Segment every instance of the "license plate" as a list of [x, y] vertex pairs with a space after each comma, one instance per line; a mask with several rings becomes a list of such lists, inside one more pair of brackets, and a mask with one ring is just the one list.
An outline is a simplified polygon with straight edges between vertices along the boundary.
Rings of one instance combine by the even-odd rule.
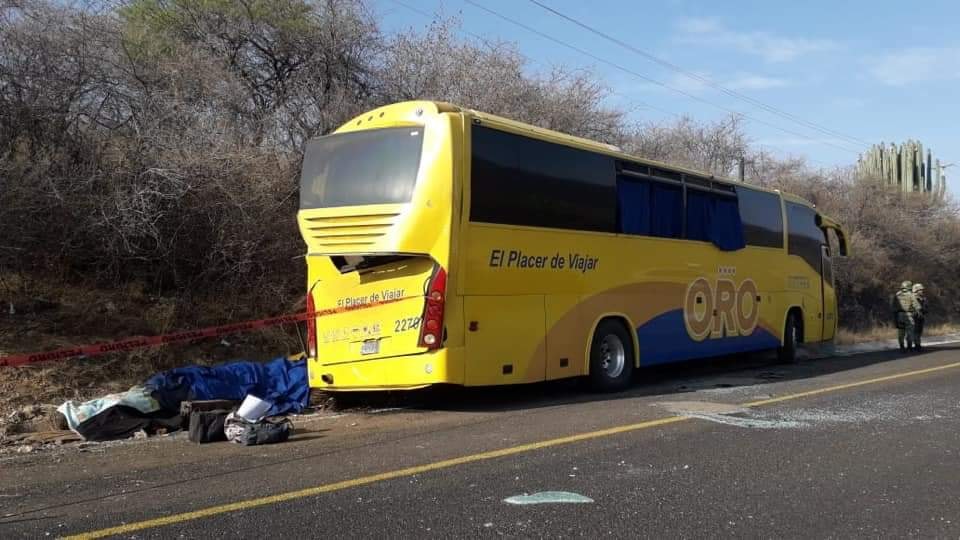
[[380, 345], [380, 340], [366, 340], [361, 345], [361, 354], [364, 355], [376, 354], [379, 353]]

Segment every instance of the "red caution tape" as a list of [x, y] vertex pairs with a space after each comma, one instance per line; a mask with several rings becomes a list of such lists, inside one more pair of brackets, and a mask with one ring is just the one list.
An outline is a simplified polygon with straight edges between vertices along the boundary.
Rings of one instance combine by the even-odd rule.
[[268, 318], [155, 336], [134, 337], [118, 341], [26, 354], [0, 357], [0, 366], [20, 366], [33, 363], [82, 357], [92, 357], [114, 352], [121, 352], [225, 335], [246, 332], [267, 327], [299, 322], [308, 319], [312, 316], [320, 317], [398, 302], [413, 297], [406, 297], [397, 299], [365, 303], [354, 306], [279, 316]]

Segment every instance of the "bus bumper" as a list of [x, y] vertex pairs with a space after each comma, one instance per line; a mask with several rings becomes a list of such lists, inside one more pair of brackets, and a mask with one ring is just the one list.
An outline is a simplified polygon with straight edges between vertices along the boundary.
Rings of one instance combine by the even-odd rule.
[[464, 372], [461, 350], [445, 348], [434, 352], [386, 358], [337, 363], [322, 363], [316, 358], [308, 358], [309, 387], [330, 391], [411, 390], [437, 384], [463, 384]]

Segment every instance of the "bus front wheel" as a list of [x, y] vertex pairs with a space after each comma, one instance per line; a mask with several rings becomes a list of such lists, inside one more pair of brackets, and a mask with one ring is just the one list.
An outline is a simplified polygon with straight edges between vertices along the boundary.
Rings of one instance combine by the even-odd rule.
[[594, 333], [590, 351], [590, 367], [589, 376], [592, 389], [603, 392], [618, 391], [627, 388], [630, 384], [634, 366], [633, 340], [623, 324], [615, 320], [607, 319], [600, 322]]
[[796, 356], [799, 330], [798, 326], [797, 315], [795, 312], [790, 312], [787, 317], [784, 331], [783, 344], [777, 349], [778, 360], [782, 363], [792, 363], [796, 362]]

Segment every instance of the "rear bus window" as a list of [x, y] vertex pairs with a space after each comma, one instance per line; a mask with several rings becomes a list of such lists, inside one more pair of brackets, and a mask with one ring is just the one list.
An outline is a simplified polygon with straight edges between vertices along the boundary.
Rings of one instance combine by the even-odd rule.
[[401, 127], [369, 130], [331, 135], [310, 141], [306, 148], [302, 170], [300, 196], [302, 209], [377, 204], [392, 204], [409, 202], [412, 198], [420, 163], [423, 134], [423, 127]]

